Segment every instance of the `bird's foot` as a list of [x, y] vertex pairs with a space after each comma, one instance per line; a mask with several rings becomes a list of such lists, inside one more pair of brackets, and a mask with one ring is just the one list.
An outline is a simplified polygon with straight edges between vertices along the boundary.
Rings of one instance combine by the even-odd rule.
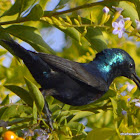
[[52, 115], [50, 110], [49, 109], [47, 102], [45, 101], [44, 109], [43, 109], [45, 114], [47, 117], [47, 123], [51, 129], [52, 130], [54, 130], [53, 126], [53, 122], [51, 118]]
[[[53, 126], [53, 122], [51, 118], [52, 115], [50, 110], [49, 109], [48, 103], [45, 101], [44, 108], [43, 109], [43, 113], [44, 111], [46, 118], [47, 116], [47, 120], [45, 122], [48, 124], [52, 131], [54, 130]], [[41, 89], [40, 90], [42, 93], [44, 97], [44, 101], [45, 100], [46, 92], [45, 90]]]

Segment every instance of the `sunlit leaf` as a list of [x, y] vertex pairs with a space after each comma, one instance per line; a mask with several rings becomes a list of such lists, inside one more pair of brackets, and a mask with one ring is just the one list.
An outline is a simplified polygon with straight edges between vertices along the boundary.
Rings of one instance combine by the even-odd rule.
[[123, 85], [119, 90], [120, 93], [124, 91], [125, 89], [126, 91], [127, 85]]
[[80, 34], [79, 33], [75, 28], [71, 27], [67, 27], [67, 29], [63, 29], [56, 26], [58, 28], [62, 31], [68, 35], [73, 39], [74, 39], [79, 42], [80, 40]]
[[89, 133], [87, 136], [86, 140], [104, 140], [108, 139], [116, 133], [114, 129], [110, 128], [99, 128], [94, 130], [93, 130], [90, 132]]
[[36, 5], [32, 8], [30, 12], [25, 18], [29, 20], [35, 20], [33, 21], [38, 20], [43, 16], [43, 11], [40, 5], [38, 4]]
[[37, 124], [37, 107], [35, 103], [35, 100], [33, 103], [33, 124]]
[[79, 111], [70, 121], [70, 122], [78, 120], [78, 119], [86, 117], [94, 114], [93, 112], [85, 111]]
[[82, 130], [85, 129], [84, 125], [79, 123], [80, 122], [69, 122], [68, 125], [73, 131], [75, 130], [77, 133], [84, 131]]
[[123, 1], [119, 2], [118, 8], [119, 7], [120, 7], [124, 9], [125, 10], [121, 13], [125, 16], [123, 17], [130, 17], [131, 21], [132, 19], [132, 24], [136, 27], [135, 19], [139, 19], [138, 14], [135, 8], [131, 5], [126, 2]]
[[[99, 52], [102, 51], [102, 50], [107, 48], [107, 45], [102, 33], [101, 29], [97, 27], [93, 28], [94, 27], [87, 27], [86, 30], [87, 28], [87, 32], [84, 36], [91, 46], [92, 48]], [[74, 29], [72, 28], [68, 27], [68, 28], [63, 30], [66, 34], [70, 35], [70, 36], [78, 41], [80, 41], [80, 34], [79, 36], [80, 33], [81, 35], [84, 31], [84, 27], [77, 27]], [[91, 24], [90, 20], [83, 18], [81, 18], [82, 22], [82, 24]], [[71, 19], [74, 25], [74, 18], [71, 18]], [[75, 29], [77, 29], [79, 32], [79, 33], [78, 35], [78, 33]], [[60, 29], [62, 30], [61, 27]]]
[[28, 87], [30, 95], [35, 102], [36, 105], [39, 112], [41, 112], [43, 110], [44, 104], [44, 98], [42, 94], [36, 86], [30, 81], [25, 78], [25, 81]]
[[26, 111], [26, 109], [30, 108], [23, 105], [12, 105], [8, 107], [4, 110], [4, 111], [0, 118], [2, 120], [8, 121], [10, 118], [15, 117], [20, 117], [21, 114]]
[[113, 108], [114, 117], [116, 120], [117, 116], [117, 103], [115, 99], [114, 101], [114, 99], [110, 97]]
[[139, 16], [139, 20], [140, 18], [140, 9], [139, 11], [140, 7], [140, 1], [139, 0], [135, 0], [134, 2], [133, 0], [134, 3]]
[[6, 50], [2, 49], [0, 49], [0, 56], [6, 54], [8, 52]]
[[43, 9], [46, 7], [46, 3], [50, 2], [48, 1], [50, 0], [40, 0], [39, 4], [40, 4]]
[[10, 99], [9, 98], [9, 93], [3, 100], [1, 104], [2, 105], [10, 104], [9, 103]]
[[6, 67], [0, 65], [0, 72], [1, 70], [0, 80], [4, 79], [6, 77], [6, 73], [7, 69]]
[[28, 0], [30, 1], [24, 0], [16, 0], [14, 4], [15, 5], [11, 5], [13, 6], [1, 16], [9, 16], [14, 15], [18, 13], [22, 13], [24, 11], [29, 7], [36, 1], [34, 0]]
[[31, 106], [33, 105], [33, 101], [28, 91], [18, 86], [14, 85], [5, 85], [6, 89], [7, 88], [13, 92], [18, 96], [26, 103]]
[[[102, 33], [101, 29], [97, 27], [93, 28], [94, 27], [87, 27], [87, 32], [84, 37], [88, 40], [91, 45], [91, 48], [95, 49], [97, 52], [103, 51], [102, 50], [107, 48], [107, 45]], [[82, 18], [82, 23], [85, 24], [90, 24], [90, 21], [86, 19]], [[77, 28], [82, 34], [84, 32], [84, 28]]]
[[71, 0], [61, 0], [58, 5], [59, 6], [63, 5], [70, 1]]

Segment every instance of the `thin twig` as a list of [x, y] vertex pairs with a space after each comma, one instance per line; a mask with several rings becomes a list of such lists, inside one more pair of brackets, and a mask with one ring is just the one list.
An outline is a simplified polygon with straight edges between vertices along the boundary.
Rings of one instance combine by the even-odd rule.
[[[103, 1], [97, 2], [86, 4], [84, 4], [84, 5], [69, 9], [64, 11], [52, 13], [47, 14], [49, 15], [43, 16], [45, 17], [56, 16], [68, 13], [72, 12], [86, 8], [87, 8], [99, 5], [104, 5], [109, 4], [107, 3], [114, 1], [112, 0], [105, 0]], [[115, 2], [124, 1], [131, 1], [129, 0], [114, 0]]]

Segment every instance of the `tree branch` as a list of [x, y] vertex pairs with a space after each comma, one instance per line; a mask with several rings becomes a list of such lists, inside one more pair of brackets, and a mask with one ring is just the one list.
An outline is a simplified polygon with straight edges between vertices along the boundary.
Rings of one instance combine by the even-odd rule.
[[114, 1], [114, 2], [125, 1], [130, 1], [132, 0], [105, 0], [103, 1], [97, 2], [86, 4], [84, 4], [84, 5], [69, 9], [64, 11], [52, 13], [50, 13], [46, 15], [44, 15], [44, 17], [57, 16], [59, 15], [68, 13], [82, 9], [91, 7], [99, 5], [105, 5], [109, 3], [109, 2], [113, 2]]

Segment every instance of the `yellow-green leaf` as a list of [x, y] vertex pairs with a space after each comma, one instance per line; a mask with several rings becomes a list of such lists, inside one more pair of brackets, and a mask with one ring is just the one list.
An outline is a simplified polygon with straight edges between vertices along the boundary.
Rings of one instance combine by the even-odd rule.
[[28, 91], [18, 86], [14, 85], [5, 85], [5, 87], [13, 92], [18, 96], [26, 103], [30, 106], [34, 105], [33, 104], [33, 101]]
[[29, 20], [34, 20], [35, 21], [40, 19], [43, 15], [44, 14], [42, 9], [40, 5], [38, 4], [34, 6], [31, 11], [25, 18], [27, 18]]
[[39, 112], [41, 112], [43, 110], [44, 104], [44, 98], [42, 94], [38, 88], [37, 88], [35, 84], [32, 83], [32, 82], [25, 78], [25, 81], [28, 87], [30, 95], [35, 102], [36, 105]]
[[89, 133], [86, 139], [87, 140], [107, 140], [108, 139], [116, 133], [114, 129], [110, 128], [97, 128], [99, 129], [94, 129], [90, 132]]
[[86, 117], [94, 114], [93, 112], [87, 111], [79, 111], [70, 121], [70, 122], [75, 121], [78, 119]]

